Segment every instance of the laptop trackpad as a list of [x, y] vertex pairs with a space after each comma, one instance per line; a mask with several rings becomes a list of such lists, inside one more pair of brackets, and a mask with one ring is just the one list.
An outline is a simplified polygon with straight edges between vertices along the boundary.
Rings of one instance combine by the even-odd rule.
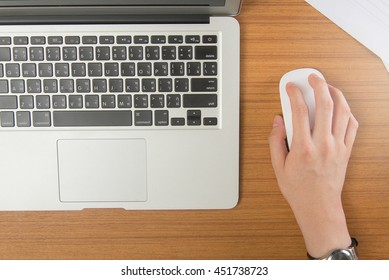
[[103, 140], [58, 140], [57, 144], [60, 200], [62, 202], [110, 202], [143, 201], [147, 201], [146, 172], [147, 167], [146, 160], [146, 142], [142, 139], [105, 139]]

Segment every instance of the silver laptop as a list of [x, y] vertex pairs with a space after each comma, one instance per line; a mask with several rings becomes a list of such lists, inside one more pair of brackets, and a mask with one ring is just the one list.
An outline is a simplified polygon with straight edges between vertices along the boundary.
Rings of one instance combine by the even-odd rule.
[[0, 210], [76, 210], [88, 208], [163, 209], [227, 209], [237, 205], [239, 193], [239, 25], [232, 16], [239, 12], [242, 0], [50, 0], [6, 1], [0, 0]]

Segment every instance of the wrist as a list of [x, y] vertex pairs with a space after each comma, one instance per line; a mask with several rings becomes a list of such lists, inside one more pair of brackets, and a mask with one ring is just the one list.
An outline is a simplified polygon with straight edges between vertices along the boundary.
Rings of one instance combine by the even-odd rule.
[[308, 254], [315, 258], [319, 258], [334, 250], [348, 247], [351, 243], [351, 238], [348, 231], [346, 220], [342, 207], [328, 210], [317, 208], [311, 211], [305, 216], [301, 215], [296, 217], [298, 223], [302, 232], [307, 250]]

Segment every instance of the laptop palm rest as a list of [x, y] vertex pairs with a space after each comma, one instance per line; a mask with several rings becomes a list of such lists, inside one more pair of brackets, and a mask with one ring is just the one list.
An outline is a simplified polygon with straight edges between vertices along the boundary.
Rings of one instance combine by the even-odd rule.
[[147, 176], [146, 143], [145, 139], [103, 139], [91, 140], [87, 139], [85, 140], [57, 140], [58, 169], [58, 178], [60, 198], [60, 202], [122, 202], [147, 201]]

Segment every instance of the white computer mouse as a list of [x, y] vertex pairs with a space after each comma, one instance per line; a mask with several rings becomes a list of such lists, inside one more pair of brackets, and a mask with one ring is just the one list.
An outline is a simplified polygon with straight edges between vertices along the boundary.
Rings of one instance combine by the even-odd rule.
[[324, 79], [324, 76], [318, 70], [311, 68], [302, 68], [300, 69], [293, 70], [284, 74], [280, 81], [279, 88], [284, 121], [285, 124], [288, 146], [290, 149], [292, 146], [293, 133], [292, 114], [291, 107], [289, 97], [287, 93], [286, 88], [287, 83], [291, 82], [298, 86], [302, 92], [306, 103], [309, 110], [309, 114], [310, 126], [312, 130], [314, 125], [315, 107], [315, 103], [314, 92], [312, 88], [309, 83], [308, 78], [310, 74], [315, 73], [320, 77]]

